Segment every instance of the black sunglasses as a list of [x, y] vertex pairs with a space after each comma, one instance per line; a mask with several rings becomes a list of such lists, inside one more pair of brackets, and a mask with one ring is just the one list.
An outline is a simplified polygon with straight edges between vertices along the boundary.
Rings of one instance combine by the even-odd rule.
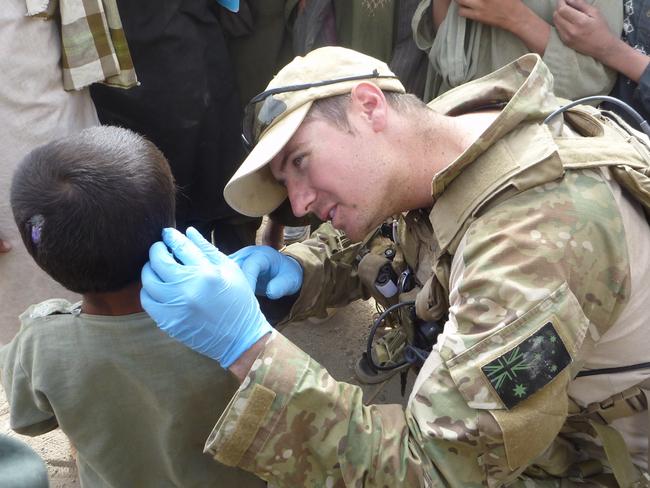
[[252, 98], [245, 108], [244, 112], [242, 128], [242, 141], [247, 151], [250, 152], [256, 144], [261, 133], [274, 122], [273, 121], [286, 111], [287, 105], [281, 100], [274, 98], [273, 95], [290, 92], [305, 90], [311, 88], [344, 82], [364, 79], [383, 78], [398, 78], [393, 75], [380, 75], [376, 69], [371, 74], [354, 76], [316, 82], [272, 88], [261, 93]]

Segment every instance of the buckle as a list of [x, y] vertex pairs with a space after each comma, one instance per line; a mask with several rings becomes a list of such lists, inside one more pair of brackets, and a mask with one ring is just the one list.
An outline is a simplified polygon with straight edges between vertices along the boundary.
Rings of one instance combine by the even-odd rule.
[[601, 423], [607, 425], [617, 419], [631, 416], [643, 411], [647, 410], [647, 400], [645, 395], [639, 387], [635, 386], [620, 393], [614, 395], [600, 402], [595, 402], [587, 406], [584, 411], [585, 415]]

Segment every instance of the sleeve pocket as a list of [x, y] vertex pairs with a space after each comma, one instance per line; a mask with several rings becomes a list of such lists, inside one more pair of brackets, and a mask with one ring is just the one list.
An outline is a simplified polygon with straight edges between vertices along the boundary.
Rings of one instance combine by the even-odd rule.
[[518, 318], [466, 350], [446, 361], [449, 371], [461, 394], [471, 408], [493, 410], [512, 409], [551, 382], [575, 360], [589, 325], [580, 304], [565, 282], [548, 296]]

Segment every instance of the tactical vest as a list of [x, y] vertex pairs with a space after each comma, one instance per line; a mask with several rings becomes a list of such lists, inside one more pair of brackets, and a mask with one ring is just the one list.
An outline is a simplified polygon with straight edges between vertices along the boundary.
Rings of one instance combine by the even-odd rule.
[[[650, 140], [643, 134], [633, 129], [617, 115], [587, 106], [577, 106], [564, 112], [565, 122], [581, 137], [565, 138], [553, 135], [550, 127], [544, 124], [529, 124], [516, 130], [530, 131], [538, 144], [520, 150], [539, 152], [533, 157], [523, 158], [509, 157], [480, 159], [465, 168], [437, 199], [429, 217], [437, 238], [437, 248], [433, 250], [433, 277], [426, 282], [415, 298], [417, 316], [425, 320], [438, 319], [448, 308], [450, 262], [462, 238], [472, 223], [486, 210], [526, 190], [561, 178], [567, 170], [607, 167], [615, 181], [634, 199], [641, 204], [650, 224]], [[583, 408], [571, 400], [567, 428], [587, 433], [600, 439], [616, 480], [614, 486], [650, 486], [650, 478], [633, 465], [623, 438], [618, 431], [608, 425], [614, 420], [648, 410], [650, 379], [641, 384]], [[579, 474], [589, 476], [592, 468], [586, 463]], [[612, 144], [612, 139], [623, 141], [628, 144]], [[531, 160], [529, 165], [519, 163]]]

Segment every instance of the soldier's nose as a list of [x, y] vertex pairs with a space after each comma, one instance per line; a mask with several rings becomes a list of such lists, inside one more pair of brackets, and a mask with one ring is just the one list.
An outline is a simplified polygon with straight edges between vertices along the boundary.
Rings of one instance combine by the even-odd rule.
[[292, 209], [295, 216], [300, 217], [307, 215], [310, 211], [310, 209], [315, 200], [315, 192], [307, 188], [289, 188], [288, 193]]

